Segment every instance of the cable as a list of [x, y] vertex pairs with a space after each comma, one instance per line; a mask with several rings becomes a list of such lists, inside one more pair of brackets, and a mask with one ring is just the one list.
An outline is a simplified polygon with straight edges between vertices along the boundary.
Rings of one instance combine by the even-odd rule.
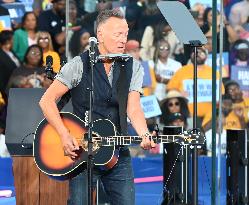
[[[175, 160], [173, 165], [171, 169], [168, 177], [163, 188], [163, 192], [162, 190], [161, 196], [158, 200], [158, 205], [160, 200], [161, 199], [165, 197], [162, 197], [165, 191], [166, 193], [167, 190], [167, 186], [168, 182], [170, 179], [174, 169], [177, 161], [181, 152], [181, 151], [183, 147], [182, 145], [181, 148], [180, 148]], [[170, 202], [172, 200], [171, 198]]]
[[35, 135], [35, 133], [30, 133], [26, 135], [22, 138], [21, 143], [21, 147], [25, 149], [32, 149], [33, 147], [32, 143], [31, 145], [25, 145], [24, 141], [27, 137], [31, 135]]
[[207, 170], [206, 163], [203, 157], [203, 163], [204, 161], [203, 165], [204, 163], [204, 168], [206, 173], [209, 186], [210, 190], [210, 192], [212, 192], [211, 185], [209, 178], [209, 176]]

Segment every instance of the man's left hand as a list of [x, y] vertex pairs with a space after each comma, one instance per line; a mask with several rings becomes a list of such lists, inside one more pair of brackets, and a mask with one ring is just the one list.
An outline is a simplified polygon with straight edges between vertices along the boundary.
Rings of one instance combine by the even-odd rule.
[[156, 132], [155, 131], [151, 134], [148, 132], [141, 136], [142, 137], [142, 141], [140, 145], [143, 149], [147, 150], [153, 148], [157, 147], [156, 146], [155, 142], [153, 141], [152, 136], [156, 136]]

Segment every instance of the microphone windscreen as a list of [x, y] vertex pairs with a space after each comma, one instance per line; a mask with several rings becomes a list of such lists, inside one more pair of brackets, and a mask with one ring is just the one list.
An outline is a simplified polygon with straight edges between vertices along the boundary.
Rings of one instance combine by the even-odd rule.
[[94, 37], [90, 37], [89, 40], [89, 44], [93, 43], [96, 44], [97, 44], [97, 39]]
[[53, 64], [53, 57], [50, 55], [49, 54], [46, 58], [46, 65], [50, 64], [51, 67]]
[[89, 40], [90, 51], [93, 52], [95, 49], [96, 44], [97, 46], [97, 39], [94, 37], [90, 37]]

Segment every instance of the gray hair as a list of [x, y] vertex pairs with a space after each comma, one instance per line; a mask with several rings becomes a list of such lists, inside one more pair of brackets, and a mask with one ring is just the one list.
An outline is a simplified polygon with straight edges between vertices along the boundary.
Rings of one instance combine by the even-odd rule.
[[119, 9], [115, 8], [114, 9], [108, 10], [108, 9], [101, 11], [97, 17], [96, 23], [96, 27], [98, 30], [99, 25], [100, 25], [106, 22], [109, 18], [114, 17], [121, 19], [125, 19], [124, 15], [123, 14]]

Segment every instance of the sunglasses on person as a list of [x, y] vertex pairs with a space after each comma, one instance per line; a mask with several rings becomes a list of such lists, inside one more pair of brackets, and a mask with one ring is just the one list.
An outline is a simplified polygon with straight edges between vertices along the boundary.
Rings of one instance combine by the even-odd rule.
[[41, 56], [41, 53], [39, 52], [32, 51], [28, 53], [30, 54], [29, 55], [37, 56]]
[[44, 42], [48, 43], [49, 41], [48, 37], [43, 37], [45, 38], [40, 38], [39, 37], [38, 42]]
[[167, 104], [169, 105], [167, 106], [171, 107], [175, 106], [179, 106], [181, 104], [178, 102], [173, 102], [175, 103], [171, 102]]
[[159, 49], [160, 51], [167, 50], [168, 52], [169, 48], [170, 47], [164, 46], [160, 46]]

